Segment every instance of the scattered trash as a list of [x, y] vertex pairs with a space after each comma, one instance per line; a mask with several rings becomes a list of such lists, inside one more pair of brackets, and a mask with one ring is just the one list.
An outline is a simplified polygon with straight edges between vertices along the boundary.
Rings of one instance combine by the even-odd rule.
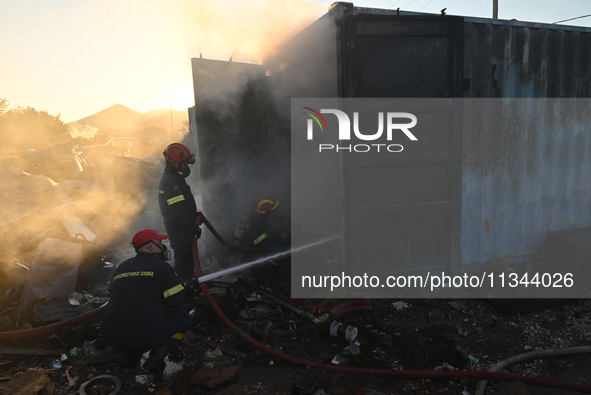
[[330, 327], [330, 336], [337, 337], [345, 339], [349, 341], [354, 341], [357, 337], [358, 333], [358, 329], [355, 327], [350, 325], [346, 327], [339, 321], [333, 321]]
[[137, 384], [146, 385], [150, 385], [151, 383], [150, 378], [152, 377], [149, 375], [136, 375], [135, 377], [135, 381]]
[[325, 313], [318, 317], [318, 319], [322, 322], [324, 322], [330, 319], [331, 315], [330, 313]]
[[[34, 257], [24, 295], [21, 301], [19, 317], [24, 317], [30, 304], [34, 301], [46, 298], [67, 298], [75, 289], [77, 281], [78, 271], [82, 255], [82, 244], [78, 242], [72, 242], [54, 238], [46, 238], [39, 246]], [[61, 320], [61, 316], [55, 320], [57, 321]]]
[[235, 284], [238, 280], [236, 276], [233, 276], [229, 275], [227, 276], [223, 276], [219, 278], [215, 279], [211, 281], [212, 285], [214, 285], [218, 287], [225, 287], [225, 288], [229, 287], [233, 284]]
[[63, 217], [62, 221], [70, 237], [75, 238], [81, 240], [90, 241], [94, 241], [97, 235], [83, 223], [79, 217], [73, 216], [69, 216], [64, 213], [62, 215]]
[[69, 372], [69, 367], [65, 372], [68, 382], [68, 383], [70, 387], [75, 385], [75, 381], [71, 376]]
[[451, 301], [447, 303], [451, 308], [457, 311], [462, 311], [466, 310], [466, 306], [463, 304], [459, 302], [453, 301]]
[[16, 374], [7, 382], [2, 384], [2, 391], [9, 394], [30, 395], [36, 395], [40, 393], [52, 394], [54, 390], [54, 385], [49, 375], [47, 370], [40, 368], [33, 368]]
[[382, 344], [388, 346], [393, 346], [394, 342], [392, 336], [383, 332], [379, 332], [373, 329], [369, 331], [370, 336], [377, 340]]
[[469, 355], [468, 358], [470, 361], [476, 364], [479, 363], [480, 359], [477, 358], [471, 355]]
[[239, 316], [244, 319], [254, 319], [255, 315], [254, 312], [254, 308], [253, 308], [249, 306], [245, 306], [239, 313]]
[[274, 295], [270, 292], [262, 289], [262, 288], [248, 280], [242, 277], [238, 277], [238, 280], [249, 287], [253, 288], [257, 288], [257, 292], [261, 294], [267, 298], [285, 307], [299, 315], [315, 323], [319, 323], [320, 320], [309, 313], [303, 311], [291, 304]]
[[335, 356], [331, 361], [332, 364], [336, 365], [340, 365], [347, 361], [349, 359], [343, 356]]
[[100, 338], [93, 341], [85, 341], [81, 347], [75, 347], [69, 351], [71, 357], [76, 358], [79, 362], [88, 364], [112, 361], [118, 358], [119, 354], [115, 350], [111, 349], [103, 338]]
[[318, 383], [326, 368], [322, 365], [318, 366], [312, 366], [308, 365], [305, 369], [297, 373], [293, 383], [295, 395], [299, 395], [310, 394], [315, 390], [318, 385]]
[[401, 311], [404, 308], [408, 308], [411, 306], [405, 302], [401, 301], [397, 301], [399, 302], [395, 302], [391, 303], [391, 306], [395, 308], [397, 311]]
[[274, 365], [274, 361], [271, 360], [269, 363], [269, 366], [273, 366]]
[[254, 301], [258, 301], [261, 300], [261, 296], [255, 292], [252, 292], [247, 298], [246, 296], [246, 300], [250, 302]]
[[223, 354], [220, 348], [219, 347], [214, 350], [210, 350], [205, 353], [205, 357], [210, 358], [214, 358], [222, 356]]
[[334, 357], [331, 362], [332, 363], [336, 365], [340, 365], [344, 363], [349, 360], [352, 356], [360, 354], [361, 351], [359, 347], [360, 343], [356, 342], [352, 342], [348, 347], [344, 348], [342, 353], [341, 354]]
[[49, 324], [65, 320], [93, 310], [97, 307], [88, 302], [78, 305], [74, 305], [69, 302], [67, 297], [54, 297], [36, 301], [32, 305], [31, 303], [32, 308], [30, 312], [27, 316], [30, 322], [36, 326]]
[[361, 344], [357, 342], [353, 342], [350, 346], [344, 349], [343, 355], [346, 356], [350, 356], [359, 354], [361, 351], [359, 347], [360, 345]]
[[79, 391], [81, 395], [106, 394], [111, 395], [115, 395], [120, 391], [121, 387], [121, 381], [117, 377], [110, 375], [102, 375], [93, 378], [81, 384]]
[[222, 287], [216, 287], [212, 288], [209, 288], [210, 293], [213, 295], [226, 295], [227, 291], [227, 289]]
[[213, 389], [222, 385], [236, 381], [237, 377], [237, 373], [240, 366], [236, 365], [234, 366], [219, 368], [202, 368], [193, 373], [190, 377], [190, 382], [194, 384], [198, 385], [207, 389]]

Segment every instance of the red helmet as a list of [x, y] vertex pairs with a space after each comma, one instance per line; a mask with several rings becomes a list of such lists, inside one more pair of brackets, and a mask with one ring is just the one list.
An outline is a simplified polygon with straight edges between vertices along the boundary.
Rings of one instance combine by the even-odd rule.
[[185, 162], [189, 164], [195, 164], [195, 155], [190, 152], [189, 148], [182, 144], [178, 143], [172, 143], [164, 150], [163, 154], [167, 162], [178, 163]]
[[257, 205], [257, 212], [261, 214], [266, 214], [271, 211], [275, 209], [279, 204], [278, 200], [272, 197], [266, 196], [264, 196], [258, 200]]

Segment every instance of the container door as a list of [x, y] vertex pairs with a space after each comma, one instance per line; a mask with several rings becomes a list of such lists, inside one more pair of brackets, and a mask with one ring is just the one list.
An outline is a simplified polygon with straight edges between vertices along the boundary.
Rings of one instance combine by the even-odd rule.
[[340, 97], [363, 98], [392, 98], [391, 104], [384, 106], [384, 111], [394, 111], [398, 108], [416, 114], [419, 121], [413, 131], [419, 140], [410, 142], [402, 133], [391, 141], [404, 147], [403, 152], [393, 153], [383, 150], [379, 153], [353, 154], [342, 153], [344, 217], [346, 233], [345, 261], [348, 269], [354, 272], [364, 272], [368, 268], [377, 273], [423, 273], [436, 271], [457, 272], [459, 263], [460, 238], [461, 182], [461, 143], [460, 114], [455, 110], [450, 99], [461, 95], [461, 19], [444, 17], [384, 16], [351, 16], [343, 18], [339, 58], [343, 69]]

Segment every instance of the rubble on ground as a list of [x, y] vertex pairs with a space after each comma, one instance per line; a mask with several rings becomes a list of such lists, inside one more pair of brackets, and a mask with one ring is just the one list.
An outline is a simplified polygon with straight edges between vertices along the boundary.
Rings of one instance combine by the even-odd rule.
[[[510, 314], [487, 300], [451, 300], [433, 299], [397, 300], [290, 300], [301, 310], [319, 317], [323, 315], [330, 321], [315, 323], [256, 291], [241, 281], [223, 282], [226, 293], [213, 296], [227, 317], [255, 340], [291, 356], [320, 363], [374, 369], [417, 370], [485, 370], [502, 359], [532, 350], [568, 347], [588, 344], [591, 319], [591, 302], [586, 300], [562, 300], [523, 314]], [[284, 362], [249, 345], [224, 325], [215, 314], [201, 292], [190, 297], [188, 308], [196, 310], [195, 324], [187, 333], [183, 346], [168, 358], [167, 370], [161, 375], [146, 375], [138, 365], [122, 369], [115, 353], [93, 360], [87, 357], [100, 352], [91, 345], [98, 335], [97, 322], [62, 329], [49, 336], [0, 342], [1, 348], [54, 350], [52, 355], [1, 354], [3, 377], [9, 379], [34, 368], [47, 373], [54, 385], [54, 393], [75, 393], [81, 384], [95, 376], [114, 375], [121, 380], [120, 394], [159, 393], [169, 391], [173, 394], [211, 394], [252, 393], [293, 394], [297, 385], [304, 386], [306, 376], [301, 373], [305, 367]], [[333, 395], [358, 393], [361, 387], [384, 394], [398, 393], [419, 394], [432, 393], [474, 394], [476, 380], [397, 380], [362, 374], [349, 374], [326, 370], [317, 379], [314, 390]], [[576, 376], [576, 366], [589, 358], [582, 355], [532, 360], [504, 369], [508, 373], [566, 380], [566, 377], [552, 377], [561, 372], [572, 372], [571, 381], [590, 384], [586, 376]], [[344, 333], [331, 333], [332, 316], [327, 318], [326, 313], [338, 311], [338, 306], [352, 302], [356, 307], [337, 319], [346, 327], [355, 327], [359, 333], [353, 342], [345, 338]], [[283, 281], [249, 278], [268, 292], [287, 299]], [[518, 388], [519, 384], [489, 382], [486, 394], [507, 393], [507, 388]], [[249, 277], [248, 271], [236, 277]]]
[[[259, 343], [297, 359], [338, 367], [397, 370], [484, 371], [505, 358], [530, 351], [587, 345], [590, 337], [591, 301], [583, 299], [530, 302], [517, 300], [379, 299], [291, 299], [288, 275], [273, 278], [248, 270], [235, 275], [216, 278], [207, 283], [221, 310], [240, 330]], [[98, 169], [57, 181], [43, 174], [32, 174], [3, 162], [0, 174], [5, 189], [0, 210], [0, 260], [3, 273], [0, 283], [0, 331], [14, 331], [50, 324], [93, 310], [107, 302], [106, 287], [115, 264], [130, 254], [128, 228], [162, 220], [144, 199], [161, 170], [157, 159], [122, 157]], [[173, 394], [349, 394], [422, 394], [426, 393], [475, 394], [476, 380], [413, 380], [393, 379], [329, 369], [320, 370], [286, 362], [246, 343], [237, 333], [224, 325], [197, 287], [190, 292], [186, 308], [195, 312], [195, 323], [186, 335], [183, 345], [167, 358], [167, 366], [162, 375], [147, 375], [138, 364], [125, 368], [120, 365], [121, 356], [109, 348], [100, 337], [99, 317], [40, 336], [0, 341], [0, 389], [7, 394]], [[587, 374], [590, 356], [577, 355], [532, 360], [505, 368], [503, 372], [591, 384]], [[536, 390], [519, 383], [489, 382], [486, 394], [534, 394]], [[121, 202], [136, 199], [140, 204], [132, 210], [124, 210]], [[118, 214], [116, 222], [104, 215], [107, 211]], [[131, 186], [124, 181], [130, 177], [139, 181]], [[521, 305], [518, 315], [510, 308]]]

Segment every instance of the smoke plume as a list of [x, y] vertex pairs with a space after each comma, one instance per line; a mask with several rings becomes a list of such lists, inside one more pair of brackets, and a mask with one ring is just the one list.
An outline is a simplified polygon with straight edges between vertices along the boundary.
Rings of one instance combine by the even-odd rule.
[[190, 57], [197, 57], [202, 56], [209, 59], [229, 60], [260, 64], [265, 59], [273, 54], [273, 50], [280, 44], [301, 30], [327, 11], [327, 6], [310, 0], [262, 0], [245, 2], [225, 1], [202, 1], [184, 3], [183, 9], [186, 20], [184, 33], [186, 49]]

